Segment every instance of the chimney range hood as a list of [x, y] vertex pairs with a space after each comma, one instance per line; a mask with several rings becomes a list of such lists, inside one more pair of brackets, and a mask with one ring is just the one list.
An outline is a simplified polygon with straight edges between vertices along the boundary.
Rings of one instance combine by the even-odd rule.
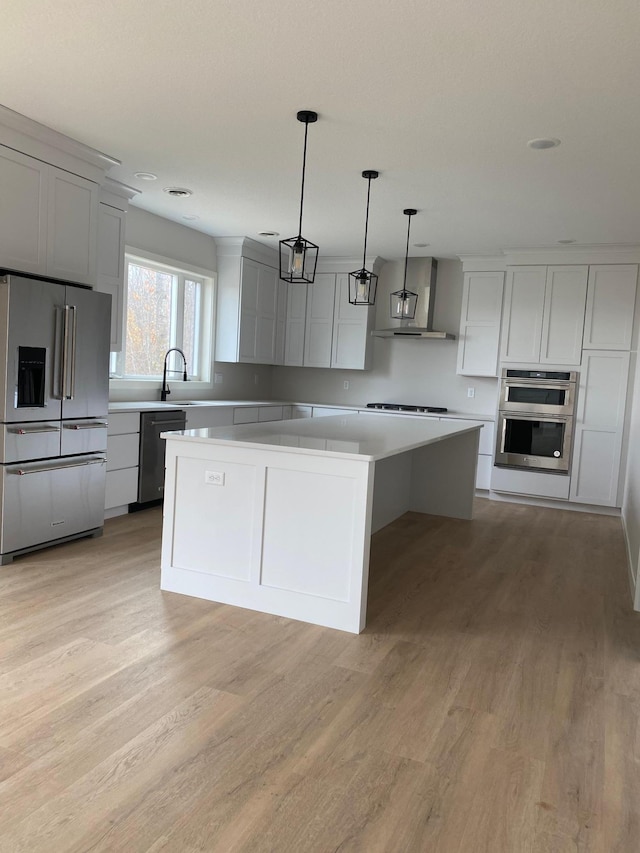
[[408, 271], [411, 276], [411, 282], [407, 284], [408, 289], [418, 293], [418, 300], [415, 319], [398, 321], [397, 325], [372, 331], [372, 336], [387, 338], [427, 339], [444, 340], [455, 340], [456, 336], [447, 332], [434, 330], [433, 322], [436, 288], [437, 260], [430, 258], [410, 258], [408, 262]]

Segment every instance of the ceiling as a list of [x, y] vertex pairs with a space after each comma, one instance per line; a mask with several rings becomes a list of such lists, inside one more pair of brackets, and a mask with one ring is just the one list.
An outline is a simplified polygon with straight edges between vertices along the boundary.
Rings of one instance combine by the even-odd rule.
[[[303, 235], [321, 245], [321, 255], [358, 255], [362, 250], [366, 189], [361, 170], [378, 169], [381, 177], [372, 184], [369, 251], [389, 259], [404, 256], [407, 220], [402, 208], [415, 207], [410, 243], [429, 243], [411, 254], [452, 257], [460, 253], [490, 253], [503, 248], [549, 246], [566, 239], [581, 243], [640, 243], [640, 6], [636, 0], [537, 0], [525, 3], [518, 0], [274, 0], [112, 0], [100, 4], [83, 0], [3, 0], [0, 34], [0, 99], [7, 106], [123, 161], [110, 175], [143, 191], [134, 204], [217, 237], [245, 235], [276, 245], [257, 233], [270, 229], [287, 238], [296, 234], [304, 126], [294, 118], [300, 108], [318, 111], [319, 123], [310, 126]], [[526, 147], [528, 139], [549, 136], [561, 139], [561, 146], [541, 152]], [[161, 190], [171, 185], [193, 189], [190, 199], [172, 199]], [[157, 182], [139, 181], [135, 171], [155, 172]], [[188, 224], [183, 215], [200, 217]]]

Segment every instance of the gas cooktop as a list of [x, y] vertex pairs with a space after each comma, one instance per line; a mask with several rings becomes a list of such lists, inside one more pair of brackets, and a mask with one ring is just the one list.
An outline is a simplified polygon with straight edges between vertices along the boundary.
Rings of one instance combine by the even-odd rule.
[[446, 413], [448, 410], [444, 407], [423, 406], [387, 403], [368, 403], [367, 408], [383, 410], [408, 412], [429, 413]]

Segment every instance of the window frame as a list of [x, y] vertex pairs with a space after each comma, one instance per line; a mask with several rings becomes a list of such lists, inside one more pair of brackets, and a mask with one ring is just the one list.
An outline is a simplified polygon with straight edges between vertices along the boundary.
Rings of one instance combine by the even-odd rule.
[[[158, 374], [153, 376], [136, 376], [118, 375], [113, 372], [118, 364], [123, 365], [126, 342], [126, 329], [128, 294], [128, 264], [134, 263], [178, 278], [177, 292], [172, 293], [172, 331], [170, 346], [175, 346], [175, 331], [178, 323], [182, 322], [182, 313], [184, 309], [184, 281], [189, 280], [201, 283], [201, 290], [197, 333], [198, 341], [198, 357], [197, 374], [194, 366], [189, 366], [189, 387], [195, 391], [211, 387], [213, 380], [213, 364], [215, 321], [215, 272], [189, 264], [183, 264], [176, 260], [127, 245], [125, 249], [124, 266], [122, 333], [123, 346], [120, 352], [111, 352], [110, 365], [110, 386], [114, 388], [148, 388], [149, 384], [157, 384], [162, 382], [162, 365]], [[182, 292], [182, 302], [178, 304], [178, 294]], [[170, 382], [180, 382], [171, 375]]]

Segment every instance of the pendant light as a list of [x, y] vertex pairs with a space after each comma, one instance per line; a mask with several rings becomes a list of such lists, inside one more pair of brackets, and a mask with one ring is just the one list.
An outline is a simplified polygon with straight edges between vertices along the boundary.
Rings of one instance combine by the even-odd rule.
[[417, 213], [417, 209], [404, 209], [403, 213], [408, 217], [407, 241], [406, 248], [403, 286], [402, 290], [391, 293], [391, 318], [405, 320], [414, 319], [417, 305], [418, 294], [407, 290], [406, 288], [408, 261], [410, 228], [411, 224], [411, 217]]
[[369, 211], [371, 180], [379, 178], [378, 170], [364, 170], [361, 176], [368, 181], [363, 258], [363, 264], [360, 270], [349, 273], [349, 303], [356, 305], [374, 305], [375, 301], [378, 278], [376, 274], [366, 269], [366, 257]]
[[308, 110], [302, 110], [297, 113], [297, 120], [305, 125], [304, 145], [300, 202], [299, 227], [297, 236], [280, 241], [280, 279], [293, 284], [309, 284], [314, 282], [319, 247], [302, 236], [302, 224], [306, 159], [308, 124], [317, 122], [318, 116], [316, 112]]

